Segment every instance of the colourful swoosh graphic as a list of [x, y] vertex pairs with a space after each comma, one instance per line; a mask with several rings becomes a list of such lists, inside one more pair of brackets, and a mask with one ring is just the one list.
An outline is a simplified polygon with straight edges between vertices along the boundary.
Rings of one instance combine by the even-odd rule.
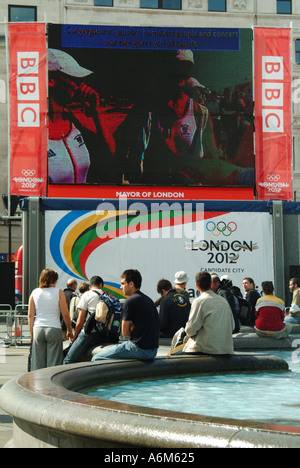
[[[89, 211], [74, 211], [69, 213], [57, 223], [52, 233], [50, 240], [50, 248], [51, 254], [55, 262], [61, 270], [72, 277], [82, 280], [88, 280], [85, 270], [86, 261], [91, 253], [100, 245], [110, 239], [104, 238], [104, 233], [102, 233], [102, 238], [98, 238], [98, 230], [102, 223], [107, 223], [107, 215], [92, 213]], [[124, 298], [119, 285], [115, 283], [106, 282], [103, 289], [110, 294], [118, 298]]]
[[[148, 210], [139, 211], [137, 210], [126, 210], [122, 211], [114, 210], [109, 210], [105, 211], [71, 211], [60, 220], [53, 229], [50, 239], [50, 249], [53, 259], [59, 268], [70, 276], [82, 280], [88, 280], [86, 269], [88, 259], [97, 248], [113, 239], [134, 233], [143, 231], [175, 226], [195, 222], [203, 219], [203, 214], [206, 219], [220, 215], [220, 213], [199, 213], [191, 211], [187, 212], [166, 210], [166, 211], [153, 212]], [[124, 297], [118, 284], [114, 283], [106, 283], [104, 289], [111, 294], [117, 297]]]

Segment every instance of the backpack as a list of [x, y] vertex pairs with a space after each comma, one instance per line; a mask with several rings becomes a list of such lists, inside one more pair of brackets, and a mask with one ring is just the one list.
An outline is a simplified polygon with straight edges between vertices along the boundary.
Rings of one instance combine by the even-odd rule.
[[239, 296], [235, 296], [237, 299], [239, 303], [239, 319], [241, 323], [241, 325], [248, 326], [251, 324], [252, 314], [252, 308], [250, 303], [245, 299]]
[[94, 290], [95, 293], [99, 296], [99, 300], [96, 306], [96, 311], [90, 314], [90, 316], [86, 322], [84, 328], [84, 333], [89, 334], [94, 330], [106, 336], [108, 340], [112, 340], [114, 341], [119, 338], [121, 330], [122, 310], [121, 302], [117, 299], [104, 293], [102, 294]]
[[217, 292], [217, 294], [226, 299], [232, 311], [233, 317], [234, 317], [235, 327], [233, 331], [233, 334], [237, 334], [240, 330], [241, 324], [239, 317], [240, 305], [239, 307], [238, 299], [233, 293], [231, 290], [223, 286], [223, 287], [219, 288]]

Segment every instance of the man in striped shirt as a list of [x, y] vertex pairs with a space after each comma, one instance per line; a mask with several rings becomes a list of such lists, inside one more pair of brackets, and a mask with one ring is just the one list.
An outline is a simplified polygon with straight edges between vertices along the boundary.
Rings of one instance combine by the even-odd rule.
[[292, 325], [284, 323], [285, 313], [285, 305], [283, 301], [274, 295], [274, 287], [272, 281], [266, 281], [262, 283], [263, 296], [256, 302], [256, 315], [257, 319], [255, 323], [255, 331], [258, 336], [280, 339], [286, 338], [292, 330]]

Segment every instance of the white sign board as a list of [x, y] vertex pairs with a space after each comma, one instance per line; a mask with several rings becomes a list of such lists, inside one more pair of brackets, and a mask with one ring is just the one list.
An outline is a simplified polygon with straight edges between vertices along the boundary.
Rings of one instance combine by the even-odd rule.
[[126, 269], [134, 268], [141, 272], [143, 279], [142, 290], [153, 299], [157, 298], [156, 286], [158, 281], [164, 277], [173, 283], [175, 271], [186, 271], [190, 279], [187, 288], [192, 299], [196, 295], [195, 276], [200, 270], [215, 272], [221, 277], [226, 274], [232, 279], [233, 285], [242, 289], [243, 278], [252, 277], [260, 292], [262, 281], [274, 281], [273, 262], [272, 219], [269, 213], [245, 212], [220, 213], [216, 212], [205, 212], [202, 204], [194, 204], [191, 210], [188, 203], [174, 202], [170, 211], [166, 203], [151, 211], [148, 206], [135, 202], [125, 208], [121, 207], [116, 208], [109, 203], [104, 204], [96, 211], [46, 211], [46, 266], [59, 272], [59, 287], [64, 288], [68, 279], [72, 277], [85, 282], [92, 276], [99, 275], [104, 279], [106, 290], [111, 293], [122, 297], [119, 287], [121, 273]]

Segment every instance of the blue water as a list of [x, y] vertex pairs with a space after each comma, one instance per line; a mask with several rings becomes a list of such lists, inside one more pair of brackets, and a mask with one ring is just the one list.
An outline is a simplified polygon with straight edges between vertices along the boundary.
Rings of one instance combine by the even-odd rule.
[[197, 414], [216, 417], [255, 421], [289, 425], [300, 427], [300, 350], [298, 351], [272, 351], [268, 353], [280, 357], [289, 363], [290, 372], [254, 374], [234, 374], [188, 377], [190, 378], [152, 380], [139, 382], [125, 382], [119, 385], [112, 385], [90, 390], [85, 393], [89, 395], [113, 401], [153, 408]]

